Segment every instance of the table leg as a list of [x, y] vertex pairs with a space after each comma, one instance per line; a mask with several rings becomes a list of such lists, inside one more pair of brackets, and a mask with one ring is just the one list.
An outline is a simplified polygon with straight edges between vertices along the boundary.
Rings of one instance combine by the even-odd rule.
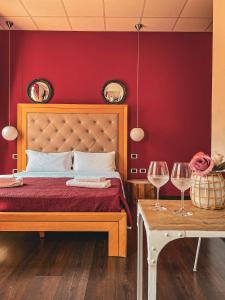
[[138, 213], [137, 217], [138, 235], [138, 240], [137, 259], [137, 300], [142, 300], [143, 298], [143, 221], [142, 216]]
[[167, 244], [171, 241], [180, 238], [184, 238], [185, 236], [185, 232], [183, 231], [167, 231], [159, 230], [161, 231], [147, 229], [147, 240], [148, 262], [148, 300], [156, 300], [157, 288], [157, 264], [159, 255], [161, 251], [165, 246]]
[[156, 300], [157, 278], [157, 269], [158, 253], [156, 253], [156, 249], [155, 246], [157, 245], [151, 236], [150, 232], [148, 232], [147, 235], [147, 248], [148, 254], [147, 252], [148, 270], [148, 300]]
[[156, 300], [156, 286], [157, 280], [156, 282], [157, 276], [157, 266], [150, 263], [148, 263], [148, 300]]
[[201, 239], [199, 236], [198, 241], [196, 252], [194, 265], [193, 270], [194, 271], [196, 272], [197, 270], [197, 265], [199, 256], [199, 252], [201, 243]]

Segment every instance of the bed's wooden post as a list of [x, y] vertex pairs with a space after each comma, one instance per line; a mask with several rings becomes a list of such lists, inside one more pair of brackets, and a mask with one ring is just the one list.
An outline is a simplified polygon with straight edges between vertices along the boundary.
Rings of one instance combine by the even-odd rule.
[[122, 257], [126, 257], [127, 255], [127, 216], [125, 212], [124, 214], [119, 221], [119, 256]]
[[108, 256], [118, 256], [119, 252], [119, 241], [118, 226], [118, 222], [112, 222], [112, 225], [108, 232]]
[[108, 232], [108, 255], [111, 256], [115, 256], [126, 257], [127, 255], [127, 216], [125, 212], [120, 213], [122, 214], [117, 222], [112, 222], [112, 225]]

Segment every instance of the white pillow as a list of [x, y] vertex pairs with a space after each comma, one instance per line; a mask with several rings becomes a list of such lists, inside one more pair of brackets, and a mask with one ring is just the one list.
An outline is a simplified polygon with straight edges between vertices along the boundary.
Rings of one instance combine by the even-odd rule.
[[47, 172], [51, 171], [56, 172], [71, 171], [72, 165], [72, 152], [51, 153], [47, 153], [30, 150], [26, 150], [26, 152], [28, 159], [28, 163], [26, 169], [27, 172]]
[[99, 153], [83, 152], [75, 151], [74, 154], [74, 162], [73, 167], [75, 171], [79, 171], [96, 172], [100, 171], [103, 172], [108, 172], [115, 171], [116, 167], [115, 162], [115, 152]]

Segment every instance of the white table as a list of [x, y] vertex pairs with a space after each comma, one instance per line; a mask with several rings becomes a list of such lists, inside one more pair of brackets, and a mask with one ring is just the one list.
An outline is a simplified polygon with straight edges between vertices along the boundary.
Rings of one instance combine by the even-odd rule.
[[167, 211], [161, 212], [151, 210], [151, 207], [156, 200], [139, 200], [138, 203], [137, 215], [138, 235], [137, 273], [137, 300], [143, 300], [143, 223], [145, 228], [147, 237], [147, 251], [148, 273], [148, 300], [156, 300], [157, 272], [157, 263], [160, 252], [170, 241], [181, 238], [190, 237], [219, 238], [225, 238], [225, 210], [210, 211], [208, 210], [200, 209], [191, 205], [191, 201], [185, 201], [185, 208], [193, 212], [193, 216], [184, 217], [175, 215], [171, 212], [179, 207], [180, 202], [176, 200], [166, 200], [160, 201], [163, 206], [167, 207]]

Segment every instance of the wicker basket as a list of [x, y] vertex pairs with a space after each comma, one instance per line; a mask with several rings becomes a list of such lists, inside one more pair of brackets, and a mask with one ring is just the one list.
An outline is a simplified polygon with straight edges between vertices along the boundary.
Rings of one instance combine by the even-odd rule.
[[194, 205], [201, 208], [214, 210], [217, 209], [223, 209], [225, 205], [225, 182], [223, 177], [221, 173], [217, 173], [213, 172], [211, 173], [210, 173], [206, 176], [200, 176], [196, 174], [193, 174], [192, 177], [193, 183], [192, 181], [192, 186], [190, 190], [190, 194], [193, 205]]

